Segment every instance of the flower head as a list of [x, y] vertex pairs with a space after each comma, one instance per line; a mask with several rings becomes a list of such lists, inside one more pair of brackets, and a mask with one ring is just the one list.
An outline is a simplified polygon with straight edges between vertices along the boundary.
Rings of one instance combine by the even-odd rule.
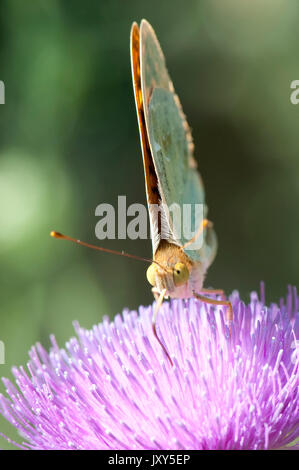
[[298, 373], [299, 359], [296, 348], [299, 329], [298, 303], [296, 290], [290, 288], [286, 303], [264, 305], [263, 290], [260, 300], [255, 292], [251, 294], [250, 303], [246, 306], [235, 291], [231, 297], [235, 317], [229, 335], [223, 308], [208, 305], [196, 300], [164, 302], [158, 317], [159, 334], [169, 350], [174, 366], [170, 366], [151, 330], [152, 306], [139, 308], [139, 313], [125, 311], [111, 322], [108, 318], [88, 331], [75, 324], [77, 338], [73, 338], [60, 350], [52, 336], [52, 348], [48, 354], [39, 343], [31, 349], [27, 373], [22, 367], [13, 369], [16, 387], [7, 379], [3, 379], [9, 398], [0, 396], [0, 411], [19, 431], [26, 440], [22, 445], [33, 449], [258, 449], [281, 448], [294, 441], [299, 435]]

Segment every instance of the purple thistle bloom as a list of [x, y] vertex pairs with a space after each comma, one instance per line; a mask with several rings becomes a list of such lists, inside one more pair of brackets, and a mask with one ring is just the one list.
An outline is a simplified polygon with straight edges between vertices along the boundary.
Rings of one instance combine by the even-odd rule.
[[13, 369], [17, 388], [7, 379], [3, 379], [9, 398], [0, 396], [0, 411], [19, 431], [26, 442], [20, 447], [35, 449], [276, 449], [295, 442], [299, 435], [298, 376], [299, 358], [296, 339], [299, 335], [298, 299], [296, 289], [289, 289], [286, 303], [264, 305], [262, 288], [261, 301], [254, 292], [247, 307], [235, 291], [231, 297], [234, 315], [230, 338], [223, 308], [208, 305], [196, 300], [164, 302], [158, 317], [158, 330], [175, 364], [171, 367], [151, 330], [152, 306], [139, 308], [139, 313], [125, 311], [122, 316], [117, 315], [112, 323], [107, 319], [87, 331], [75, 323], [75, 328], [78, 338], [73, 338], [60, 350], [52, 336], [52, 349], [48, 354], [39, 343], [31, 349], [27, 373], [22, 367]]

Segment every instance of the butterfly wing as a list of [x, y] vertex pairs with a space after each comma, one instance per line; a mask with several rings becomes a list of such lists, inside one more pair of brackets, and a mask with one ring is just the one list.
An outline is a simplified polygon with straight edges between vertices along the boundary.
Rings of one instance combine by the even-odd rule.
[[[140, 29], [139, 48], [140, 58], [139, 71], [141, 91], [143, 121], [147, 142], [148, 163], [151, 162], [156, 178], [156, 200], [168, 207], [177, 204], [180, 209], [180, 224], [172, 213], [164, 213], [164, 223], [168, 224], [169, 234], [168, 241], [182, 246], [189, 240], [184, 238], [184, 232], [177, 229], [183, 226], [183, 204], [205, 204], [204, 188], [193, 157], [193, 144], [190, 130], [184, 115], [178, 98], [174, 91], [173, 85], [168, 74], [163, 54], [153, 29], [146, 20], [142, 20]], [[215, 233], [211, 227], [205, 230], [203, 244], [200, 250], [192, 250], [188, 249], [187, 254], [194, 261], [201, 260], [207, 268], [213, 260], [216, 253], [217, 244]], [[155, 214], [150, 212], [153, 246], [154, 254], [159, 244], [161, 224], [156, 221]], [[151, 194], [153, 189], [151, 185], [148, 203], [152, 199]], [[194, 233], [200, 228], [194, 225], [193, 231]], [[204, 216], [208, 213], [204, 205]]]
[[[151, 153], [145, 121], [141, 83], [140, 56], [140, 33], [138, 25], [134, 22], [131, 29], [130, 42], [131, 60], [131, 64], [135, 101], [139, 128], [143, 159], [145, 178], [146, 194], [149, 211], [151, 207], [159, 206], [161, 199], [158, 188], [158, 180]], [[159, 233], [160, 228], [157, 219], [154, 214], [150, 214], [150, 225], [152, 237], [153, 251], [155, 252], [160, 240]]]

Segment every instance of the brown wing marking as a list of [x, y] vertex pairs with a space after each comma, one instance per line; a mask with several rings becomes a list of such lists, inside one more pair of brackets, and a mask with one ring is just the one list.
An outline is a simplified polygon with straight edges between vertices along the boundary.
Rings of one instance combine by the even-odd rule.
[[[140, 66], [140, 37], [138, 23], [133, 23], [131, 31], [131, 65], [132, 69], [133, 83], [136, 107], [141, 141], [144, 167], [148, 203], [160, 205], [161, 198], [158, 187], [158, 182], [156, 173], [151, 153], [144, 115], [142, 91], [141, 87]], [[160, 234], [160, 220], [157, 221], [159, 226], [158, 230]]]

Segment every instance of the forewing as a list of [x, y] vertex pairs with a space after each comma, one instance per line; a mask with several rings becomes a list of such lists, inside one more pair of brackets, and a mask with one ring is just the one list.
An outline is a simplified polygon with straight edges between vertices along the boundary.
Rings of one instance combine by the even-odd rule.
[[[174, 91], [173, 85], [168, 74], [163, 54], [154, 32], [149, 23], [143, 20], [141, 24], [140, 35], [140, 62], [141, 84], [143, 100], [143, 108], [148, 138], [153, 162], [158, 182], [158, 187], [162, 202], [168, 207], [178, 203], [181, 210], [181, 229], [183, 226], [183, 204], [204, 204], [205, 200], [203, 184], [193, 157], [193, 145], [190, 131], [178, 98]], [[207, 266], [211, 264], [216, 252], [216, 239], [213, 229], [209, 229], [205, 231], [203, 247], [199, 250], [190, 250], [186, 251], [189, 257], [195, 261], [200, 260]], [[171, 241], [183, 246], [188, 240], [184, 238], [183, 230], [178, 230], [176, 219], [167, 213]], [[192, 230], [195, 234], [199, 226], [193, 225]], [[204, 211], [206, 217], [207, 211], [206, 205]]]
[[[140, 63], [140, 34], [138, 25], [134, 22], [131, 29], [130, 41], [131, 63], [132, 75], [136, 108], [139, 128], [143, 159], [145, 177], [146, 195], [149, 209], [153, 206], [159, 206], [161, 199], [161, 197], [158, 191], [158, 181], [152, 158], [148, 137], [145, 120], [143, 105], [143, 99], [141, 86]], [[158, 220], [150, 213], [150, 222], [152, 238], [153, 254], [159, 243], [159, 233], [160, 225]]]

